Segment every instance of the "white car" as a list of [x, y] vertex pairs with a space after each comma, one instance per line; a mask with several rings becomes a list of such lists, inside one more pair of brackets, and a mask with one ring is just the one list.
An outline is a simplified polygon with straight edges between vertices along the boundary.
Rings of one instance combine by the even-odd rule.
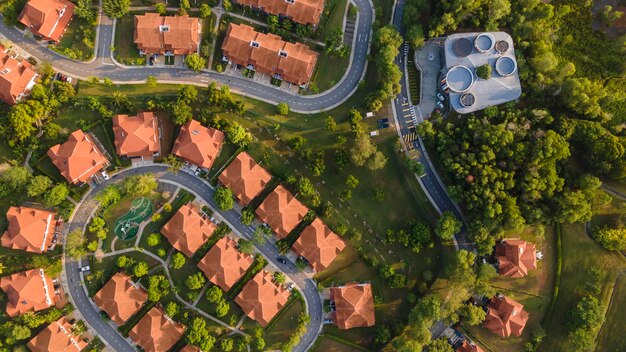
[[445, 97], [440, 93], [437, 93], [437, 97], [441, 102], [445, 101]]
[[88, 266], [85, 266], [81, 268], [80, 267], [80, 272], [85, 272], [90, 271], [90, 266], [86, 265]]
[[439, 100], [436, 104], [439, 108], [443, 110], [444, 108], [444, 106]]
[[103, 170], [101, 174], [104, 180], [109, 180], [110, 178], [108, 174], [104, 171]]

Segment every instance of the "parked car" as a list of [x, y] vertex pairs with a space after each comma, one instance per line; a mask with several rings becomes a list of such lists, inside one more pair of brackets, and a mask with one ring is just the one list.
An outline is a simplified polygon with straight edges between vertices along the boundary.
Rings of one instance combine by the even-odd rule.
[[72, 82], [72, 77], [66, 77], [66, 78], [65, 82], [70, 83]]
[[109, 180], [110, 178], [108, 174], [107, 175], [106, 171], [102, 171], [102, 173], [101, 173], [104, 180]]
[[85, 272], [90, 271], [90, 266], [86, 265], [88, 266], [85, 266], [81, 268], [80, 267], [80, 272]]
[[444, 109], [444, 104], [443, 106], [442, 102], [439, 101], [436, 103], [437, 105], [440, 109]]
[[155, 60], [156, 60], [155, 56], [151, 56], [149, 60], [149, 64], [150, 66], [154, 66]]
[[281, 257], [278, 257], [276, 258], [279, 263], [283, 264], [287, 264], [287, 260], [285, 258]]
[[440, 93], [437, 93], [437, 97], [441, 102], [445, 101], [445, 97]]

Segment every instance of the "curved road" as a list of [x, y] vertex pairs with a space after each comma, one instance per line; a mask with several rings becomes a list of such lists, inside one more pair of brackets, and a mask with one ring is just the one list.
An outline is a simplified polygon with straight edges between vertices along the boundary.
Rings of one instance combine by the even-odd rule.
[[[181, 171], [175, 174], [167, 172], [167, 167], [163, 165], [137, 166], [114, 175], [111, 179], [93, 187], [76, 208], [72, 218], [65, 228], [66, 234], [77, 228], [83, 229], [97, 205], [94, 196], [105, 187], [120, 178], [136, 174], [151, 173], [161, 180], [176, 184], [192, 192], [206, 203], [217, 209], [213, 199], [213, 190], [209, 185], [199, 178]], [[87, 295], [82, 285], [80, 275], [78, 262], [72, 258], [66, 256], [65, 261], [66, 289], [73, 301], [76, 308], [82, 315], [87, 324], [95, 330], [101, 338], [117, 352], [135, 352], [135, 348], [101, 317], [98, 309]], [[304, 298], [311, 320], [303, 337], [293, 351], [298, 352], [304, 352], [312, 345], [322, 328], [322, 302], [315, 283], [298, 270], [294, 264], [288, 260], [286, 265], [277, 262], [276, 258], [280, 256], [277, 248], [268, 241], [257, 248], [270, 263], [285, 273], [297, 286]], [[251, 240], [253, 233], [253, 227], [243, 225], [239, 220], [239, 215], [235, 210], [224, 212], [219, 212], [224, 220], [236, 233]]]
[[305, 96], [291, 94], [282, 90], [246, 79], [208, 71], [196, 73], [188, 69], [178, 68], [138, 67], [129, 68], [117, 66], [111, 59], [111, 47], [114, 34], [113, 21], [105, 16], [101, 16], [96, 43], [98, 48], [96, 58], [92, 62], [86, 63], [71, 60], [39, 44], [32, 39], [26, 37], [19, 31], [13, 27], [5, 26], [4, 21], [0, 21], [0, 32], [23, 49], [41, 61], [48, 61], [57, 69], [69, 75], [81, 78], [92, 76], [103, 78], [107, 77], [117, 83], [133, 83], [144, 82], [147, 76], [155, 76], [161, 82], [192, 83], [205, 85], [213, 81], [230, 86], [233, 91], [257, 99], [272, 103], [287, 102], [293, 111], [303, 113], [311, 113], [332, 108], [342, 103], [353, 94], [362, 78], [366, 67], [366, 58], [369, 48], [370, 32], [374, 14], [372, 5], [369, 0], [353, 0], [359, 9], [358, 22], [354, 34], [355, 42], [351, 54], [352, 62], [342, 81], [330, 90], [316, 95]]

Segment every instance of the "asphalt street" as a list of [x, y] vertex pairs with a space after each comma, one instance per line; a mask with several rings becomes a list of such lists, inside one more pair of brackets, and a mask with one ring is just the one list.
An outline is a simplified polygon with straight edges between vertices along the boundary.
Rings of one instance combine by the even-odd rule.
[[212, 82], [229, 85], [232, 91], [241, 93], [248, 96], [275, 103], [286, 101], [293, 111], [308, 113], [329, 109], [340, 104], [352, 94], [360, 81], [365, 69], [370, 37], [370, 31], [373, 20], [373, 9], [369, 0], [353, 0], [359, 9], [359, 20], [354, 35], [356, 39], [353, 51], [353, 60], [344, 80], [330, 90], [320, 94], [307, 96], [289, 94], [270, 85], [260, 84], [247, 79], [211, 72], [196, 73], [188, 69], [179, 68], [139, 67], [128, 68], [117, 66], [110, 58], [114, 30], [112, 20], [105, 16], [101, 17], [97, 42], [97, 54], [96, 59], [88, 63], [79, 62], [67, 58], [55, 52], [25, 36], [15, 28], [5, 25], [4, 21], [0, 21], [0, 32], [9, 39], [41, 61], [48, 61], [56, 68], [66, 74], [85, 78], [90, 76], [105, 77], [117, 82], [135, 82], [144, 81], [149, 76], [155, 76], [160, 81], [205, 84]]
[[[206, 203], [217, 209], [216, 205], [213, 200], [213, 189], [199, 178], [181, 171], [175, 174], [167, 172], [167, 167], [163, 165], [154, 165], [131, 168], [115, 175], [109, 180], [95, 186], [76, 209], [73, 218], [66, 228], [66, 234], [77, 228], [83, 229], [93, 211], [97, 205], [93, 197], [105, 187], [121, 178], [136, 174], [151, 173], [159, 179], [173, 182], [184, 188], [193, 192]], [[264, 255], [271, 264], [285, 273], [296, 285], [304, 297], [311, 320], [303, 337], [293, 351], [300, 352], [306, 351], [316, 339], [322, 327], [322, 302], [315, 283], [296, 268], [295, 264], [288, 260], [286, 265], [279, 263], [276, 259], [281, 256], [276, 247], [268, 241], [262, 245], [256, 247]], [[87, 323], [91, 327], [116, 351], [135, 351], [131, 343], [125, 339], [99, 315], [99, 310], [85, 293], [81, 283], [78, 262], [71, 258], [65, 257], [65, 268], [67, 279], [67, 289], [74, 302], [76, 309], [80, 311]], [[221, 216], [235, 231], [251, 240], [254, 228], [241, 224], [239, 215], [235, 210], [225, 212], [220, 212]]]

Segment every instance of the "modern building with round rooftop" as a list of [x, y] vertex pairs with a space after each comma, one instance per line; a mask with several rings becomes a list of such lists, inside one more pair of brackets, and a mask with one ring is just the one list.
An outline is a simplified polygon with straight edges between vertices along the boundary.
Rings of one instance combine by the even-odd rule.
[[470, 55], [472, 53], [473, 49], [473, 45], [471, 41], [467, 38], [460, 38], [455, 41], [453, 45], [454, 51], [455, 54], [460, 57], [466, 57]]
[[516, 64], [515, 60], [509, 57], [504, 56], [497, 59], [495, 64], [495, 68], [496, 72], [502, 76], [509, 76], [515, 72], [516, 70]]
[[448, 88], [453, 91], [458, 93], [465, 92], [471, 88], [475, 81], [474, 77], [474, 73], [468, 67], [459, 65], [454, 67], [450, 68], [445, 76], [446, 83]]
[[474, 47], [477, 51], [481, 53], [485, 53], [491, 51], [493, 48], [495, 44], [495, 40], [493, 36], [491, 34], [487, 33], [481, 33], [475, 38], [474, 43]]

